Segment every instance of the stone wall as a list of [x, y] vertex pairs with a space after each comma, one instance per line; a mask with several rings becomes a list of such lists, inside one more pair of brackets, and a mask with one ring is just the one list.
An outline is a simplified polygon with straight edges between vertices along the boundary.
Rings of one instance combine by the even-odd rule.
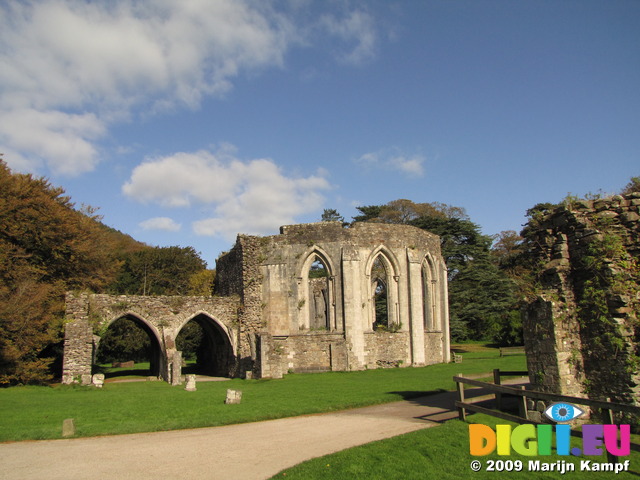
[[[304, 371], [369, 368], [374, 366], [419, 365], [449, 360], [448, 309], [446, 283], [446, 267], [441, 256], [439, 237], [412, 226], [368, 223], [358, 223], [346, 229], [339, 221], [283, 226], [280, 235], [265, 237], [239, 236], [235, 248], [218, 259], [216, 291], [223, 293], [226, 284], [239, 285], [243, 306], [240, 316], [240, 334], [247, 337], [247, 344], [255, 344], [251, 354], [255, 374], [265, 375], [269, 372]], [[388, 329], [399, 333], [388, 337], [383, 332], [374, 332], [374, 299], [372, 268], [377, 258], [383, 264], [387, 289]], [[310, 268], [317, 261], [324, 266], [327, 275], [321, 278], [310, 278]], [[276, 352], [286, 352], [284, 361]], [[238, 261], [243, 265], [241, 270], [234, 266]], [[431, 339], [426, 353], [427, 337]]]
[[523, 234], [536, 266], [539, 294], [524, 312], [523, 322], [529, 374], [534, 387], [544, 391], [602, 399], [609, 397], [620, 402], [637, 403], [639, 398], [638, 356], [638, 321], [640, 310], [640, 270], [638, 266], [640, 251], [640, 193], [624, 196], [618, 195], [604, 199], [571, 201], [550, 211], [534, 213]]
[[65, 344], [63, 366], [63, 383], [72, 383], [87, 374], [91, 374], [94, 352], [98, 348], [100, 339], [111, 323], [122, 318], [131, 319], [147, 332], [151, 341], [152, 350], [151, 369], [153, 373], [167, 380], [172, 376], [174, 358], [176, 354], [176, 339], [183, 327], [191, 320], [196, 319], [202, 323], [205, 331], [220, 348], [216, 358], [224, 363], [216, 367], [221, 375], [234, 375], [238, 367], [240, 338], [238, 334], [238, 314], [241, 304], [238, 296], [218, 297], [183, 296], [145, 296], [93, 294], [68, 292], [66, 298], [66, 307]]
[[404, 366], [411, 364], [410, 343], [410, 337], [409, 332], [371, 332], [365, 334], [365, 359], [367, 368], [387, 368]]
[[[440, 242], [437, 236], [412, 226], [362, 223], [346, 228], [339, 222], [323, 222], [313, 224], [283, 226], [279, 235], [264, 237], [239, 235], [233, 248], [217, 260], [214, 297], [161, 297], [69, 294], [67, 298], [67, 319], [64, 367], [66, 381], [74, 381], [91, 370], [92, 356], [101, 336], [112, 322], [120, 318], [130, 318], [148, 333], [154, 349], [151, 370], [174, 383], [180, 376], [181, 354], [176, 347], [176, 338], [185, 324], [195, 318], [218, 350], [209, 357], [220, 375], [278, 377], [285, 373], [357, 369], [428, 364], [449, 361], [449, 335], [446, 267], [440, 252]], [[376, 314], [375, 284], [381, 279], [386, 286], [385, 315]], [[325, 275], [316, 279], [310, 272], [315, 262], [323, 264]]]

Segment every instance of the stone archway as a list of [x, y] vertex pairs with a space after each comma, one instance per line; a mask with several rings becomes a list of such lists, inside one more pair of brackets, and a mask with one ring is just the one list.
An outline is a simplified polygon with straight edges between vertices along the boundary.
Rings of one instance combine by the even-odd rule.
[[188, 320], [180, 329], [175, 339], [179, 337], [180, 333], [190, 322], [194, 322], [199, 326], [203, 333], [201, 342], [197, 349], [196, 356], [196, 366], [195, 371], [189, 373], [196, 373], [205, 375], [226, 377], [230, 376], [235, 358], [232, 343], [226, 330], [213, 318], [205, 313], [199, 313]]
[[101, 336], [95, 336], [94, 341], [93, 364], [95, 365], [97, 356], [100, 349], [105, 347], [102, 341], [111, 328], [116, 324], [120, 322], [127, 321], [132, 323], [143, 332], [148, 337], [149, 343], [149, 347], [147, 356], [149, 361], [149, 375], [157, 377], [161, 375], [161, 367], [163, 363], [163, 350], [156, 334], [149, 324], [136, 315], [131, 313], [127, 313], [114, 319], [106, 328], [104, 332]]
[[151, 362], [152, 374], [172, 383], [181, 382], [181, 359], [175, 343], [178, 332], [190, 321], [195, 320], [206, 331], [209, 370], [216, 375], [230, 376], [235, 373], [237, 360], [236, 353], [238, 349], [237, 314], [240, 303], [237, 297], [157, 296], [138, 296], [95, 294], [68, 292], [66, 298], [66, 316], [63, 367], [63, 383], [91, 383], [92, 363], [100, 333], [106, 331], [111, 323], [121, 318], [131, 319], [145, 331], [152, 340], [153, 345]]

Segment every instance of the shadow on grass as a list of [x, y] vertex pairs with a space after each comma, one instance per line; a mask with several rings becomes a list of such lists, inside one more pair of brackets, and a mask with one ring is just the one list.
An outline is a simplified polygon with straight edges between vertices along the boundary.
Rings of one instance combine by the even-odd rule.
[[147, 377], [151, 375], [150, 370], [146, 369], [132, 369], [128, 370], [124, 370], [115, 372], [109, 372], [105, 374], [105, 379], [117, 378], [121, 377], [130, 376], [134, 376]]
[[404, 400], [409, 401], [414, 404], [421, 405], [428, 405], [428, 397], [438, 394], [449, 393], [454, 393], [448, 391], [444, 389], [436, 389], [438, 390], [424, 391], [399, 391], [387, 392], [387, 393], [396, 395], [400, 395]]
[[[441, 423], [459, 417], [458, 409], [454, 406], [457, 399], [457, 392], [440, 389], [431, 391], [401, 391], [389, 392], [400, 396], [410, 404], [420, 406], [425, 408], [425, 414], [413, 418], [432, 422]], [[466, 401], [470, 401], [476, 405], [491, 409], [496, 409], [495, 400], [491, 391], [485, 388], [474, 388], [465, 390], [468, 396]], [[502, 411], [517, 415], [519, 407], [518, 401], [520, 397], [504, 394], [502, 398]]]
[[105, 375], [105, 379], [110, 379], [131, 376], [147, 377], [151, 375], [150, 370], [145, 368], [136, 368], [126, 369], [120, 368], [114, 369], [114, 367], [106, 367], [97, 365], [93, 365], [93, 374], [101, 373]]

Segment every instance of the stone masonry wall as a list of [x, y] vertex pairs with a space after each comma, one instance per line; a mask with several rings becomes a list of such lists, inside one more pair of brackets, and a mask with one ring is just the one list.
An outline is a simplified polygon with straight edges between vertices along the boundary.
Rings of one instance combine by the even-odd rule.
[[575, 200], [546, 212], [534, 213], [523, 233], [531, 255], [537, 260], [538, 298], [531, 302], [524, 313], [523, 323], [529, 375], [534, 388], [557, 393], [635, 403], [640, 399], [637, 350], [638, 346], [638, 322], [640, 311], [640, 270], [639, 266], [640, 244], [640, 193], [623, 196], [618, 195], [593, 201]]
[[[167, 381], [178, 382], [181, 360], [175, 341], [182, 327], [194, 317], [213, 340], [212, 365], [231, 376], [252, 375], [277, 378], [289, 371], [299, 372], [341, 370], [429, 364], [449, 361], [449, 340], [446, 266], [440, 252], [440, 241], [436, 235], [411, 226], [363, 223], [345, 229], [340, 221], [283, 226], [280, 234], [266, 237], [239, 235], [233, 248], [217, 259], [214, 297], [158, 297], [69, 294], [67, 300], [67, 339], [65, 345], [65, 374], [69, 380], [90, 372], [93, 350], [109, 324], [119, 318], [131, 318], [150, 335], [155, 351], [152, 364]], [[374, 330], [375, 316], [374, 265], [378, 276], [383, 268], [387, 297], [387, 324]], [[316, 279], [308, 272], [317, 260], [325, 266], [326, 276]]]
[[[448, 311], [446, 299], [446, 269], [441, 256], [439, 237], [412, 226], [368, 223], [358, 223], [346, 229], [339, 221], [321, 223], [282, 226], [280, 235], [261, 237], [239, 235], [235, 248], [218, 260], [217, 282], [237, 284], [237, 277], [242, 276], [241, 294], [244, 304], [240, 324], [242, 341], [256, 345], [252, 352], [256, 373], [329, 370], [338, 368], [355, 369], [399, 365], [418, 365], [448, 361]], [[383, 260], [388, 288], [389, 329], [400, 331], [391, 335], [373, 330], [374, 317], [372, 279], [372, 264], [379, 255]], [[429, 268], [430, 283], [438, 286], [429, 295], [430, 308], [424, 308], [423, 268]], [[325, 266], [326, 276], [319, 279], [309, 278], [310, 267], [317, 259]], [[437, 318], [428, 329], [423, 315], [425, 311], [436, 312]], [[242, 271], [234, 270], [228, 265], [240, 260], [243, 264]], [[268, 361], [273, 365], [260, 365]], [[285, 359], [279, 356], [286, 351]]]
[[93, 355], [101, 336], [112, 322], [121, 318], [134, 318], [149, 333], [154, 351], [159, 358], [151, 358], [152, 369], [156, 367], [163, 378], [168, 378], [173, 356], [176, 350], [176, 339], [182, 328], [188, 321], [202, 314], [213, 324], [214, 331], [218, 332], [219, 342], [227, 346], [223, 356], [228, 364], [222, 367], [225, 375], [234, 375], [237, 369], [236, 356], [238, 349], [238, 312], [240, 308], [240, 302], [238, 296], [218, 297], [176, 296], [145, 296], [93, 294], [68, 292], [66, 298], [66, 308], [65, 345], [63, 365], [63, 381], [68, 384], [77, 381], [82, 375], [91, 374]]
[[408, 332], [396, 332], [392, 333], [382, 332], [373, 332], [365, 334], [365, 348], [366, 352], [365, 356], [367, 368], [384, 368], [406, 366], [411, 363], [410, 346], [410, 338]]

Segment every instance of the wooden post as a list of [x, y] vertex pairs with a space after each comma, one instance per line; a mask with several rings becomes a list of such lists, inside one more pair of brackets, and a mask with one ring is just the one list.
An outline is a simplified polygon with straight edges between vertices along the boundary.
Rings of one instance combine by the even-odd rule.
[[[496, 408], [501, 411], [502, 411], [502, 394], [498, 392], [495, 393]], [[500, 373], [500, 369], [494, 369], [493, 371], [494, 383], [496, 385], [501, 385]]]
[[[464, 384], [461, 382], [456, 382], [457, 387], [458, 401], [462, 403], [464, 403], [465, 399], [464, 390]], [[459, 419], [463, 421], [466, 421], [466, 411], [463, 407], [459, 407]], [[462, 372], [458, 376], [462, 377]]]
[[[613, 412], [611, 409], [607, 409], [603, 411], [604, 420], [609, 422], [609, 424], [614, 424], [614, 421]], [[611, 463], [618, 463], [618, 457], [608, 452], [608, 450], [607, 449], [607, 454], [608, 462]], [[607, 398], [606, 401], [609, 402], [611, 401], [610, 398]]]
[[[519, 403], [519, 407], [521, 416], [523, 419], [528, 420], [527, 397], [523, 395]], [[519, 388], [524, 391], [526, 387], [522, 386]]]

